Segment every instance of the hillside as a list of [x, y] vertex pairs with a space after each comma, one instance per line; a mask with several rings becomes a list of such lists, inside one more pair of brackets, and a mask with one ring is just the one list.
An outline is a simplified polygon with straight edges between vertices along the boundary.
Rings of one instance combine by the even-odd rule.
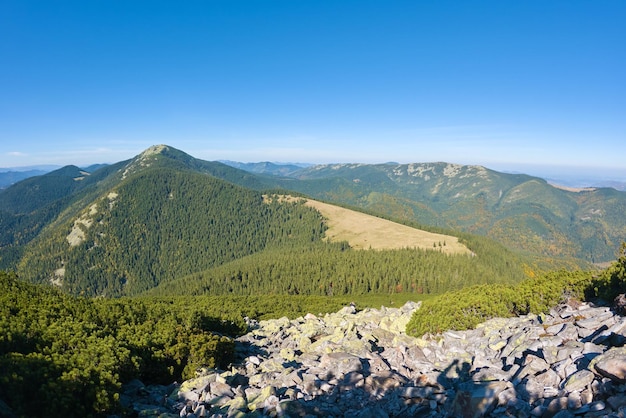
[[265, 205], [260, 194], [203, 174], [164, 168], [155, 164], [134, 173], [123, 172], [123, 180], [113, 188], [103, 191], [97, 198], [81, 207], [71, 207], [67, 209], [70, 213], [56, 221], [25, 248], [17, 270], [20, 277], [36, 282], [52, 282], [75, 294], [98, 295], [132, 295], [157, 285], [160, 281], [202, 270], [261, 250], [270, 245], [283, 245], [301, 240], [309, 242], [321, 238], [323, 226], [318, 213], [310, 209], [294, 205]]
[[363, 213], [307, 198], [304, 205], [314, 208], [324, 216], [328, 227], [325, 237], [332, 242], [347, 241], [353, 249], [374, 249], [372, 250], [415, 248], [430, 250], [435, 249], [446, 254], [471, 254], [471, 252], [465, 245], [460, 243], [458, 237], [430, 232], [422, 230]]
[[[367, 267], [375, 282], [359, 280], [361, 284], [336, 286], [335, 293], [344, 294], [374, 289], [378, 292], [404, 288], [428, 292], [444, 289], [450, 281], [442, 276], [448, 274], [457, 284], [472, 271], [485, 273], [486, 281], [516, 281], [522, 277], [521, 267], [503, 275], [500, 268], [487, 267], [495, 257], [483, 257], [475, 268], [464, 258], [457, 258], [436, 275], [426, 273], [423, 279], [414, 279], [417, 270], [441, 263], [447, 253], [470, 254], [469, 250], [454, 236], [430, 233], [319, 202], [313, 207], [303, 202], [267, 201], [259, 191], [229, 183], [225, 178], [258, 187], [266, 181], [221, 164], [201, 161], [168, 146], [154, 146], [133, 159], [99, 169], [91, 175], [73, 166], [66, 167], [48, 175], [29, 179], [7, 190], [3, 203], [16, 216], [27, 214], [35, 217], [47, 209], [49, 214], [31, 239], [5, 246], [0, 253], [7, 263], [12, 260], [19, 277], [37, 283], [51, 283], [72, 294], [110, 296], [136, 295], [164, 283], [239, 263], [257, 271], [245, 285], [247, 289], [260, 289], [280, 271], [282, 284], [270, 292], [318, 294], [327, 292], [325, 285], [306, 290], [297, 280], [307, 281], [321, 269], [327, 271], [324, 281], [333, 283], [333, 271], [354, 271], [343, 276], [348, 278]], [[372, 248], [378, 248], [384, 237], [386, 248], [426, 248], [426, 255], [406, 251], [380, 254], [375, 257], [378, 266], [372, 269], [368, 256], [355, 256], [342, 241], [336, 245], [322, 244], [328, 226], [336, 239], [351, 242], [357, 248], [363, 245], [344, 234], [350, 232], [368, 240]], [[407, 265], [403, 258], [414, 260], [405, 273], [398, 272], [392, 277], [385, 277], [388, 263], [394, 262], [396, 271]], [[269, 259], [284, 264], [274, 273], [262, 272]], [[229, 285], [218, 292], [248, 294], [242, 289]], [[285, 275], [294, 266], [298, 266], [298, 279]], [[345, 230], [338, 235], [334, 231], [341, 218]], [[329, 209], [336, 213], [329, 217]], [[346, 221], [352, 222], [346, 230]]]
[[[295, 178], [253, 174], [221, 163], [199, 160], [170, 146], [153, 146], [132, 159], [87, 172], [72, 166], [19, 182], [0, 193], [0, 239], [0, 267], [14, 269], [24, 279], [39, 283], [53, 283], [74, 294], [118, 296], [138, 294], [159, 286], [161, 294], [188, 293], [184, 288], [200, 293], [250, 294], [254, 292], [317, 294], [411, 291], [429, 293], [460, 287], [472, 281], [513, 283], [546, 267], [584, 265], [585, 260], [599, 262], [615, 243], [624, 239], [624, 194], [608, 188], [575, 192], [557, 189], [535, 177], [497, 173], [484, 168], [445, 164], [379, 165], [347, 164], [301, 168]], [[305, 196], [309, 203], [264, 202], [263, 194], [286, 194]], [[380, 214], [405, 225], [326, 205], [320, 199]], [[358, 255], [354, 248], [382, 248], [378, 254]], [[493, 243], [489, 238], [498, 239], [514, 252]], [[416, 231], [406, 225], [430, 225]]]
[[512, 249], [534, 256], [540, 260], [579, 260], [590, 263], [603, 263], [614, 259], [621, 243], [626, 237], [626, 193], [610, 189], [589, 189], [576, 192], [556, 188], [539, 178], [521, 174], [505, 174], [477, 166], [466, 166], [444, 163], [410, 164], [341, 164], [321, 165], [305, 168], [293, 174], [293, 178], [280, 180], [283, 187], [303, 193], [317, 199], [349, 205], [398, 219], [486, 236], [494, 239]]

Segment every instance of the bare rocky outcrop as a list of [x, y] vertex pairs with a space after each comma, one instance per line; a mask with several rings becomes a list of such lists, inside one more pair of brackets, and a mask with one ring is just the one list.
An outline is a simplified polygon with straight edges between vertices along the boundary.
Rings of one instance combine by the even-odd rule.
[[363, 417], [407, 417], [411, 416], [454, 417], [506, 416], [525, 417], [622, 417], [626, 409], [626, 334], [626, 321], [608, 308], [585, 304], [559, 306], [546, 315], [529, 315], [515, 318], [490, 320], [469, 331], [458, 332], [450, 331], [438, 336], [414, 338], [403, 333], [406, 324], [419, 304], [409, 302], [401, 308], [366, 309], [358, 312], [354, 307], [347, 307], [336, 313], [321, 316], [309, 315], [291, 320], [286, 318], [252, 323], [250, 332], [238, 339], [238, 362], [229, 370], [202, 370], [198, 377], [177, 386], [168, 401], [180, 417], [308, 416]]

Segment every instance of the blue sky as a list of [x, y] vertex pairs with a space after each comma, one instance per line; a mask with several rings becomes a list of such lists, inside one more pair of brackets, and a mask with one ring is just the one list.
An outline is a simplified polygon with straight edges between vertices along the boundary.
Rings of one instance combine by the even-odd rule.
[[626, 174], [626, 0], [430, 1], [307, 0], [133, 1], [126, 0], [54, 1], [2, 0], [0, 10], [0, 168], [38, 164], [86, 164], [129, 159], [151, 145], [166, 143], [205, 160], [319, 162], [418, 162], [443, 161], [530, 172], [542, 166]]

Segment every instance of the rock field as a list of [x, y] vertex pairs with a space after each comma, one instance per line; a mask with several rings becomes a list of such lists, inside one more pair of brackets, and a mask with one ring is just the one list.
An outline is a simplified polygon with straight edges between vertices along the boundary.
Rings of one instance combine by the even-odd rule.
[[490, 320], [469, 331], [449, 331], [437, 336], [414, 338], [406, 335], [403, 330], [419, 303], [408, 302], [404, 307], [357, 310], [351, 305], [336, 313], [317, 316], [311, 314], [292, 320], [285, 318], [250, 323], [250, 332], [237, 339], [238, 363], [229, 370], [201, 370], [197, 378], [169, 387], [144, 387], [139, 381], [127, 386], [121, 400], [143, 416], [218, 417], [274, 416], [285, 417], [531, 417], [624, 417], [626, 411], [626, 320], [606, 307], [575, 303], [561, 305], [546, 315], [530, 315], [514, 318]]

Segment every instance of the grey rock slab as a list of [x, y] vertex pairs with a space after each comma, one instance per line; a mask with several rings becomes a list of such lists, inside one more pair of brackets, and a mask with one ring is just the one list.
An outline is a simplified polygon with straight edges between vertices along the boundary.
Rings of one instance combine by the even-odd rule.
[[573, 374], [567, 378], [564, 382], [562, 386], [566, 391], [571, 392], [578, 391], [583, 389], [592, 383], [595, 378], [594, 373], [587, 369], [583, 369]]
[[339, 376], [342, 376], [348, 373], [362, 370], [363, 366], [360, 358], [351, 354], [343, 352], [337, 352], [333, 353], [328, 353], [321, 356], [319, 366], [320, 368], [329, 370]]
[[468, 418], [474, 418], [483, 417], [494, 409], [498, 402], [498, 398], [501, 392], [510, 387], [510, 383], [506, 382], [487, 382], [483, 383], [462, 384], [458, 389], [452, 404], [452, 408], [451, 412], [453, 416]]
[[613, 347], [602, 354], [594, 358], [590, 363], [589, 368], [598, 372], [599, 374], [619, 383], [626, 383], [626, 347]]
[[626, 407], [626, 394], [621, 393], [621, 394], [614, 395], [607, 398], [607, 402], [609, 406], [615, 410]]

